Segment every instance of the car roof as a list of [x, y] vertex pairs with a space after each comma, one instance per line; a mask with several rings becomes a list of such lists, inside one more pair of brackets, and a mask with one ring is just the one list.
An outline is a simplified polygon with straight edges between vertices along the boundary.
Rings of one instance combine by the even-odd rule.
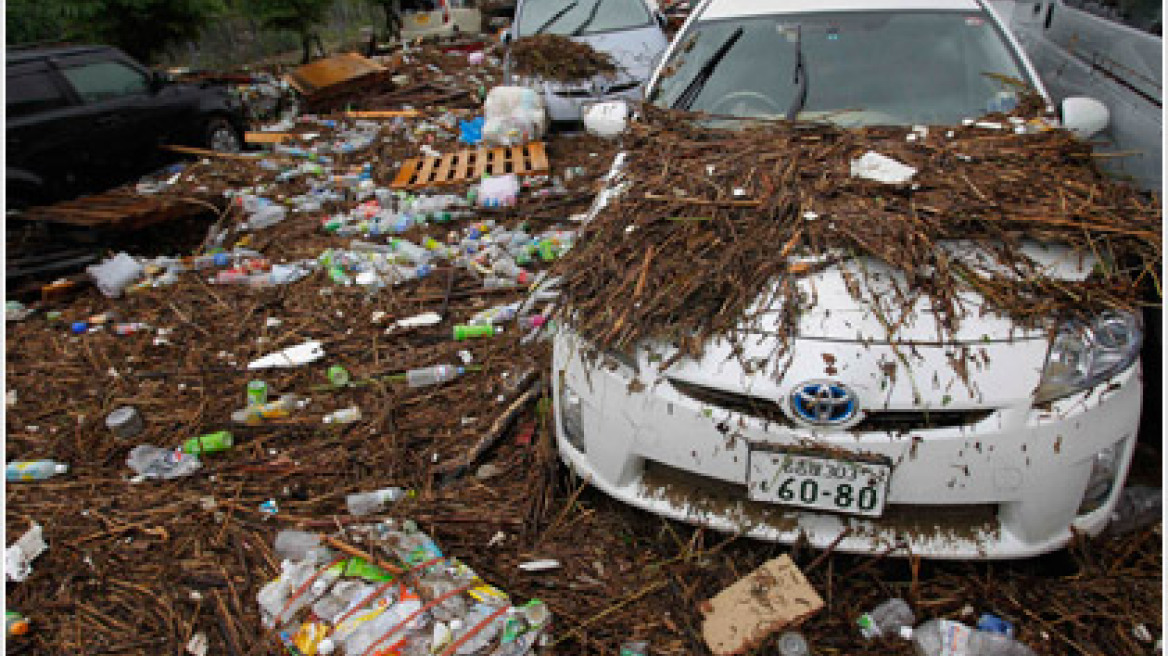
[[91, 45], [72, 45], [70, 46], [58, 46], [22, 48], [9, 46], [6, 53], [6, 64], [17, 64], [49, 58], [92, 53], [115, 50], [111, 46]]
[[829, 12], [896, 11], [942, 10], [978, 11], [982, 6], [975, 0], [777, 0], [712, 0], [698, 20], [707, 20], [731, 18], [739, 18], [762, 15], [776, 15], [788, 13]]

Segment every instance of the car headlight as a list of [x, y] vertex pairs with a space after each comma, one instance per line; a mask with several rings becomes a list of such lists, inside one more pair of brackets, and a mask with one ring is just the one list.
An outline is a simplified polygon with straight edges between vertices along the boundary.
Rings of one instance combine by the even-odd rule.
[[1142, 342], [1142, 330], [1138, 316], [1133, 313], [1109, 310], [1102, 313], [1089, 324], [1077, 321], [1066, 324], [1060, 329], [1051, 343], [1041, 380], [1035, 394], [1035, 404], [1043, 404], [1082, 391], [1126, 369], [1138, 356]]
[[560, 387], [559, 402], [561, 428], [565, 438], [574, 448], [581, 452], [585, 452], [585, 446], [583, 437], [582, 404], [580, 396], [573, 391], [565, 382], [561, 381]]
[[1114, 487], [1118, 469], [1122, 442], [1105, 448], [1098, 452], [1092, 460], [1092, 468], [1077, 515], [1083, 515], [1089, 513], [1101, 507], [1109, 497]]

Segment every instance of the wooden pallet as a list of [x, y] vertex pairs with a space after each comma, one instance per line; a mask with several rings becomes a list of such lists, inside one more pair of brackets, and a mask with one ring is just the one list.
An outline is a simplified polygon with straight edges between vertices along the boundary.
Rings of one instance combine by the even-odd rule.
[[523, 146], [467, 149], [439, 157], [415, 158], [406, 161], [391, 184], [393, 189], [409, 189], [460, 184], [476, 181], [486, 174], [494, 176], [512, 173], [521, 176], [544, 174], [549, 170], [544, 143], [534, 141]]

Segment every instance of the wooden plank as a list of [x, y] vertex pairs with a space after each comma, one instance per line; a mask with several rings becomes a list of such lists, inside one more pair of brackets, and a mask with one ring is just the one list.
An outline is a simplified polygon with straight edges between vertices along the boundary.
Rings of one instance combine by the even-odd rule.
[[417, 169], [419, 162], [418, 158], [412, 158], [404, 162], [396, 177], [391, 184], [391, 188], [404, 188], [410, 186], [414, 177], [414, 174]]
[[433, 183], [432, 173], [437, 159], [430, 157], [426, 157], [422, 162], [415, 184], [418, 186], [427, 186]]
[[464, 149], [458, 152], [456, 155], [457, 166], [455, 172], [454, 179], [458, 181], [466, 181], [468, 173], [473, 151]]
[[527, 173], [530, 169], [528, 165], [525, 148], [521, 146], [513, 146], [510, 150], [512, 168], [512, 172], [521, 175]]
[[475, 158], [474, 165], [474, 179], [476, 180], [481, 179], [486, 170], [489, 163], [488, 150], [480, 148], [473, 151], [471, 151]]
[[294, 137], [294, 135], [288, 133], [272, 132], [246, 132], [244, 136], [245, 143], [254, 144], [278, 144]]
[[440, 184], [448, 184], [450, 181], [450, 174], [452, 166], [454, 162], [455, 154], [451, 153], [445, 155], [440, 159], [435, 176], [435, 181]]
[[542, 141], [526, 144], [526, 148], [530, 154], [532, 167], [536, 171], [547, 171], [549, 167], [545, 149], [545, 145]]
[[350, 111], [344, 112], [344, 116], [348, 118], [369, 119], [413, 118], [424, 116], [420, 110], [413, 109], [407, 110], [389, 110], [367, 111]]
[[205, 157], [240, 160], [247, 161], [254, 161], [258, 156], [241, 154], [220, 152], [206, 149], [176, 145], [165, 145], [161, 148], [175, 152]]

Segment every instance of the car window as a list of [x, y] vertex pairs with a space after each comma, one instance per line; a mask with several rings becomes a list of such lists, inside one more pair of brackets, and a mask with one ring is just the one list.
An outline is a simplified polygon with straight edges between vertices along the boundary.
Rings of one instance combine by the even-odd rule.
[[6, 109], [9, 118], [18, 117], [66, 106], [70, 103], [60, 88], [53, 83], [47, 71], [41, 71], [7, 76]]
[[[801, 50], [808, 88], [799, 118], [831, 120], [846, 125], [883, 124], [948, 124], [994, 111], [1006, 111], [1016, 106], [1019, 88], [1011, 80], [1030, 82], [997, 28], [983, 13], [947, 12], [859, 12], [766, 16], [699, 24], [683, 36], [650, 95], [651, 102], [673, 107], [684, 94], [691, 110], [743, 117], [784, 117], [796, 103], [800, 88], [796, 76], [797, 53]], [[732, 44], [704, 83], [686, 91], [702, 69], [733, 38]]]
[[541, 33], [567, 35], [586, 34], [647, 26], [650, 22], [650, 15], [642, 0], [529, 0], [521, 5], [516, 34], [521, 37]]
[[81, 99], [88, 104], [146, 92], [148, 88], [147, 77], [137, 70], [120, 62], [112, 61], [103, 61], [84, 64], [63, 69], [62, 72], [76, 90]]

